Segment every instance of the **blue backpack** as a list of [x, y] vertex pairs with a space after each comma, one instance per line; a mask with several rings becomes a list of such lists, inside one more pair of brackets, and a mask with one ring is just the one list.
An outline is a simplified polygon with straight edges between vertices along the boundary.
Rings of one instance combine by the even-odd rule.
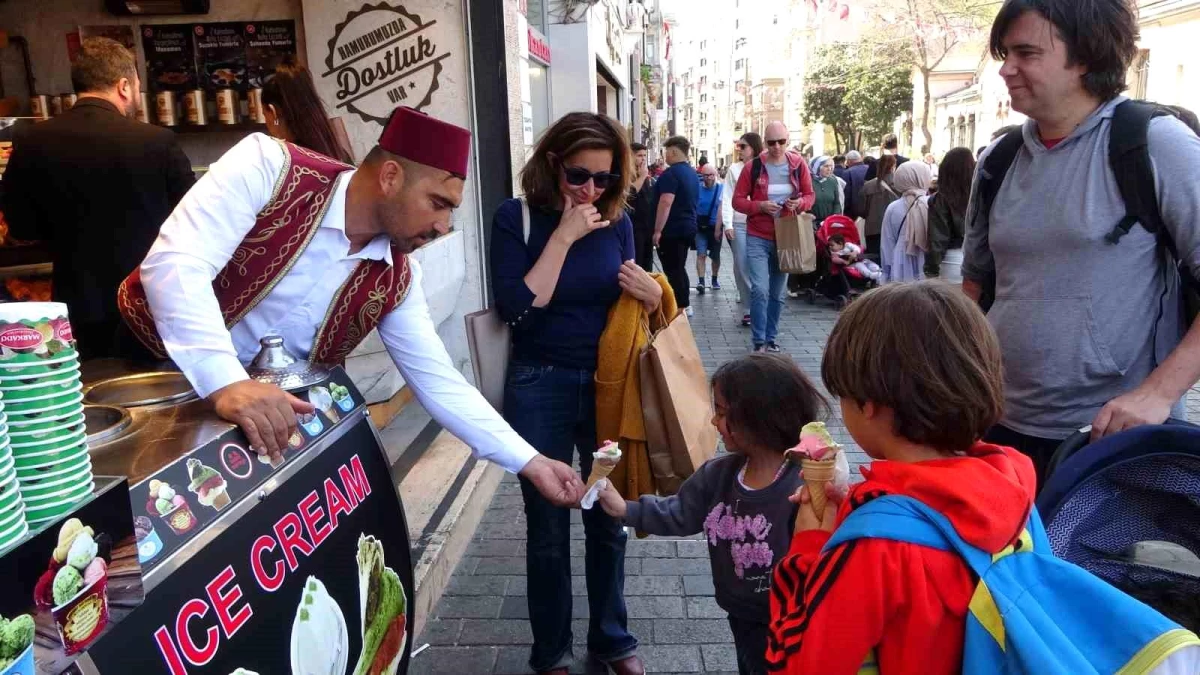
[[824, 551], [861, 537], [912, 543], [959, 554], [980, 580], [970, 603], [966, 629], [962, 672], [966, 675], [989, 673], [1133, 674], [1149, 672], [1174, 652], [1189, 646], [1200, 646], [1200, 639], [1155, 611], [1077, 566], [1054, 557], [1036, 508], [1017, 542], [994, 556], [963, 541], [945, 516], [909, 496], [882, 496], [854, 510], [833, 534]]

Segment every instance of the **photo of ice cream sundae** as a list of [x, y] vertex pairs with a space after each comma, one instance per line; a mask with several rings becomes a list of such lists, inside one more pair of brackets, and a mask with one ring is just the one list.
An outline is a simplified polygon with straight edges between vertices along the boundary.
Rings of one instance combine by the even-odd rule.
[[21, 614], [10, 620], [0, 617], [0, 675], [34, 675], [35, 665], [33, 655], [33, 642], [35, 634], [35, 622], [29, 614]]
[[314, 413], [304, 413], [297, 416], [298, 423], [305, 433], [312, 437], [318, 436], [324, 429], [323, 424], [319, 416]]
[[330, 391], [324, 387], [317, 386], [310, 389], [308, 393], [308, 401], [321, 412], [333, 423], [337, 423], [340, 419], [340, 414], [335, 406], [333, 397]]
[[175, 534], [183, 534], [189, 531], [196, 525], [197, 521], [188, 503], [182, 495], [177, 494], [176, 490], [166, 483], [152, 478], [149, 482], [149, 493], [146, 510], [149, 515], [161, 517]]
[[349, 637], [347, 625], [340, 606], [328, 593], [323, 583], [311, 575], [306, 582], [292, 627], [290, 652], [292, 675], [344, 675], [348, 663]]
[[354, 675], [395, 675], [404, 652], [407, 639], [406, 626], [407, 597], [396, 571], [384, 565], [384, 551], [382, 542], [369, 535], [360, 535], [356, 558], [359, 576], [360, 622], [362, 629], [362, 651], [354, 670]]
[[352, 397], [348, 388], [336, 383], [331, 383], [329, 389], [331, 395], [334, 403], [344, 412], [350, 412], [354, 407], [354, 402]]
[[38, 580], [33, 594], [36, 607], [50, 608], [66, 654], [74, 654], [83, 650], [102, 632], [108, 621], [107, 577], [112, 545], [106, 534], [95, 534], [91, 526], [84, 526], [78, 518], [72, 518], [63, 523], [59, 532], [57, 545], [53, 552], [47, 569]]
[[195, 458], [187, 459], [186, 465], [190, 480], [189, 491], [197, 495], [197, 500], [201, 504], [220, 511], [231, 503], [227, 491], [227, 483], [220, 473], [214, 469], [205, 465]]
[[153, 559], [161, 552], [163, 545], [161, 538], [155, 530], [151, 520], [145, 516], [136, 516], [134, 520], [134, 529], [137, 546], [138, 563], [145, 563]]

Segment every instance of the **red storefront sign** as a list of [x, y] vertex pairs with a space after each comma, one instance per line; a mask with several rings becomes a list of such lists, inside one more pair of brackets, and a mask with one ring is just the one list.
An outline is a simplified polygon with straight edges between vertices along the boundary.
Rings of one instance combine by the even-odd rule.
[[530, 57], [546, 65], [550, 65], [551, 61], [551, 52], [550, 47], [546, 38], [533, 28], [529, 26], [528, 31], [528, 49]]

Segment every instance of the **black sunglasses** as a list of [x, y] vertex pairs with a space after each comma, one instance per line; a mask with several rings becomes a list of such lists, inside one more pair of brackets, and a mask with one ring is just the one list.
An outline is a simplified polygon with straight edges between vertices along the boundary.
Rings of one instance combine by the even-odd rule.
[[748, 146], [748, 144], [742, 142], [738, 142], [736, 147], [740, 150], [745, 149], [750, 146]]
[[777, 139], [775, 140], [766, 140], [766, 144], [769, 146], [775, 146], [777, 145], [782, 146], [787, 145], [788, 139]]
[[620, 178], [619, 174], [604, 172], [591, 173], [585, 169], [577, 167], [563, 167], [565, 179], [568, 184], [576, 187], [585, 185], [589, 180], [593, 181], [596, 188], [603, 190], [607, 188], [610, 183]]

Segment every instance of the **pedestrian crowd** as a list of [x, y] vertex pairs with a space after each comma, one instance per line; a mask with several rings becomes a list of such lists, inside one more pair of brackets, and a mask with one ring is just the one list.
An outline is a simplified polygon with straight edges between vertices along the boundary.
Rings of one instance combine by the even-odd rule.
[[[614, 384], [595, 375], [623, 294], [634, 299], [651, 331], [679, 312], [691, 317], [690, 296], [720, 291], [721, 251], [728, 249], [753, 353], [725, 364], [711, 377], [712, 422], [729, 453], [704, 463], [670, 496], [624, 494], [610, 483], [584, 515], [590, 657], [616, 673], [643, 673], [623, 598], [624, 525], [648, 535], [706, 536], [718, 605], [727, 613], [740, 673], [1200, 672], [1200, 611], [1183, 578], [1200, 579], [1199, 547], [1186, 528], [1154, 524], [1172, 560], [1170, 583], [1138, 566], [1144, 541], [1135, 541], [1118, 575], [1056, 559], [1036, 505], [1047, 494], [1055, 452], [1079, 435], [1096, 445], [1183, 417], [1183, 399], [1200, 378], [1200, 332], [1187, 308], [1200, 276], [1200, 183], [1186, 177], [1200, 162], [1200, 124], [1186, 111], [1130, 100], [1121, 94], [1137, 42], [1136, 12], [1123, 0], [1005, 0], [992, 28], [990, 46], [1024, 125], [999, 130], [990, 146], [907, 160], [890, 134], [876, 160], [856, 151], [810, 159], [791, 148], [788, 128], [778, 121], [738, 139], [734, 165], [691, 167], [687, 138], [668, 138], [661, 168], [600, 115], [570, 114], [549, 129], [522, 176], [529, 213], [522, 243], [518, 199], [501, 207], [495, 222], [513, 244], [494, 282], [501, 310], [517, 318], [505, 406], [509, 420], [540, 452], [569, 463], [577, 449], [586, 476], [597, 440], [596, 401]], [[789, 296], [812, 291], [781, 268], [777, 223], [802, 214], [811, 219], [823, 279], [842, 274], [862, 282], [827, 340], [820, 375], [830, 401], [778, 346], [779, 321]], [[530, 619], [535, 640], [529, 665], [538, 673], [566, 673], [572, 659], [569, 516], [522, 481], [529, 524]], [[855, 484], [814, 496], [790, 455], [806, 425], [826, 418], [832, 404], [871, 462]], [[1200, 495], [1200, 472], [1175, 463], [1165, 482]], [[1107, 536], [1119, 530], [1121, 518], [1109, 513]], [[695, 285], [689, 279], [689, 252], [695, 251]]]

